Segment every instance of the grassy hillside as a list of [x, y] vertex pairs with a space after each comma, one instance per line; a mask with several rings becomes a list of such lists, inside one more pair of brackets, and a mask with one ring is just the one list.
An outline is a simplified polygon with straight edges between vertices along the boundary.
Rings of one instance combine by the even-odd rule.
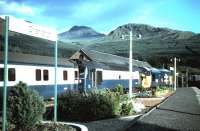
[[[42, 55], [49, 56], [54, 56], [54, 50], [55, 42], [43, 39], [30, 36], [18, 33], [13, 32], [9, 32], [9, 51], [12, 52], [16, 52], [30, 54]], [[64, 57], [68, 58], [69, 57], [76, 51], [80, 48], [81, 48], [79, 45], [73, 44], [64, 43], [59, 41], [58, 44], [58, 56], [60, 57]], [[1, 35], [0, 38], [0, 51], [3, 51], [4, 47], [3, 41], [3, 37]]]
[[[179, 57], [181, 60], [180, 64], [182, 65], [200, 68], [200, 58], [199, 60], [200, 54], [200, 37], [195, 36], [194, 38], [186, 39], [171, 40], [169, 39], [160, 39], [160, 37], [154, 38], [147, 38], [139, 40], [134, 40], [133, 43], [133, 57], [137, 59], [144, 60], [146, 60], [155, 66], [163, 66], [163, 64], [167, 66], [171, 64], [170, 59], [174, 57]], [[124, 40], [126, 41], [119, 40], [121, 41], [107, 41], [97, 42], [87, 47], [88, 49], [92, 49], [100, 51], [114, 54], [128, 57], [129, 55], [129, 40]]]

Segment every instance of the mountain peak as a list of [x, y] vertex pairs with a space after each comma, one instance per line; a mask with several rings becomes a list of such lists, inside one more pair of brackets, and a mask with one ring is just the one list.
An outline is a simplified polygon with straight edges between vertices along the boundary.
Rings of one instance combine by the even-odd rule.
[[72, 31], [76, 31], [86, 29], [92, 29], [90, 27], [86, 26], [78, 26], [77, 25], [73, 26], [72, 28], [70, 28], [69, 32]]
[[138, 36], [139, 34], [142, 35], [143, 38], [163, 37], [172, 37], [180, 39], [184, 38], [188, 38], [194, 35], [194, 33], [190, 32], [180, 31], [167, 28], [157, 27], [152, 26], [144, 24], [129, 23], [118, 27], [114, 30], [109, 33], [108, 36], [111, 39], [120, 39], [122, 35], [127, 35], [131, 31], [133, 32], [133, 36]]
[[59, 38], [61, 41], [74, 40], [83, 40], [94, 39], [105, 36], [104, 34], [99, 33], [93, 29], [87, 26], [78, 26], [76, 25], [74, 26], [67, 31], [59, 34]]

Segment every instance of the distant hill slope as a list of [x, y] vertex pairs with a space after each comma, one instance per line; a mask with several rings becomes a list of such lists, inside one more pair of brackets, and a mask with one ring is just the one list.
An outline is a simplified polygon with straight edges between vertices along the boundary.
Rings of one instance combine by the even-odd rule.
[[93, 29], [89, 27], [85, 26], [73, 26], [70, 30], [59, 34], [59, 40], [63, 41], [78, 40], [89, 40], [99, 38], [104, 36], [106, 35], [97, 32]]
[[[15, 52], [29, 54], [41, 55], [48, 56], [54, 56], [54, 54], [55, 42], [31, 36], [18, 33], [10, 31], [9, 34], [9, 48], [8, 46], [9, 52]], [[58, 57], [67, 58], [68, 58], [75, 52], [82, 47], [75, 45], [73, 45], [69, 44], [58, 41]], [[3, 39], [2, 35], [0, 35], [0, 51], [3, 51], [4, 48]]]
[[[112, 31], [106, 36], [102, 39], [95, 42], [86, 48], [100, 51], [114, 54], [128, 57], [129, 49], [129, 37], [122, 41], [121, 35], [129, 35], [129, 31], [132, 30], [134, 38], [133, 39], [133, 57], [137, 59], [143, 60], [147, 60], [149, 62], [153, 65], [158, 66], [165, 65], [167, 66], [171, 64], [170, 59], [176, 56], [177, 57], [181, 58], [181, 62], [178, 64], [194, 67], [200, 68], [200, 58], [199, 60], [200, 54], [200, 34], [196, 34], [192, 32], [172, 30], [172, 29], [156, 27], [151, 26], [142, 24], [128, 24], [117, 27], [119, 28]], [[137, 39], [136, 35], [140, 34], [142, 35], [142, 39]]]

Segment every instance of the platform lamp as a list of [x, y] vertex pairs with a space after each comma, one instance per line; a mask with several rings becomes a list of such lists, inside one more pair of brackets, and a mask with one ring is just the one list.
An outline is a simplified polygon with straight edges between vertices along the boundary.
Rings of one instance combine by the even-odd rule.
[[[129, 80], [129, 97], [132, 98], [133, 97], [132, 92], [132, 69], [133, 65], [132, 58], [132, 52], [133, 38], [133, 34], [131, 30], [129, 33], [129, 35], [122, 35], [122, 37], [120, 38], [125, 39], [126, 36], [128, 36], [130, 41], [129, 46], [129, 75], [130, 73]], [[142, 35], [140, 34], [137, 36], [135, 36], [139, 39], [141, 39]]]
[[177, 84], [176, 86], [177, 82], [177, 76], [176, 78], [177, 74], [176, 72], [177, 68], [176, 70], [177, 66], [177, 61], [180, 62], [180, 58], [174, 57], [174, 59], [170, 59], [170, 61], [174, 61], [174, 91], [176, 91], [177, 86], [176, 88]]

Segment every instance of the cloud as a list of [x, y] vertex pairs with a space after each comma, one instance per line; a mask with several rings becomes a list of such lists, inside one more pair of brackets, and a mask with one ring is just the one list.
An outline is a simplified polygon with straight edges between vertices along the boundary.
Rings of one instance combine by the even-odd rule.
[[2, 13], [7, 14], [15, 14], [19, 13], [25, 15], [30, 15], [32, 16], [36, 14], [34, 13], [36, 13], [34, 8], [27, 5], [23, 3], [18, 3], [13, 1], [13, 2], [0, 1], [0, 8], [2, 9], [0, 9]]

